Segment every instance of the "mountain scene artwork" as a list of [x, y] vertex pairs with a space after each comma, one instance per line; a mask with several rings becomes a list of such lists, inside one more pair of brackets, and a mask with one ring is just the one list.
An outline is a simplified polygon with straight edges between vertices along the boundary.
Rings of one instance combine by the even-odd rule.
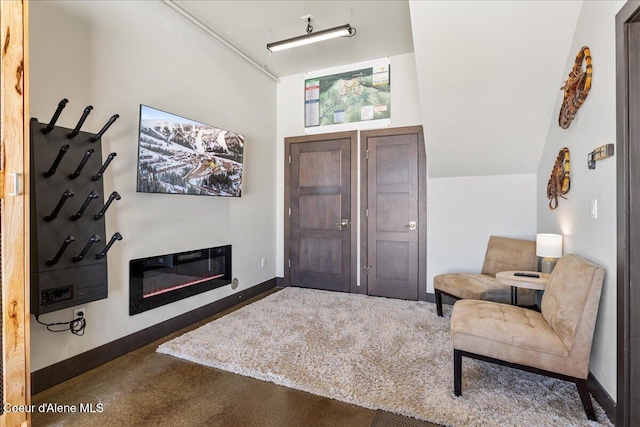
[[240, 197], [242, 188], [244, 136], [236, 133], [191, 120], [143, 105], [140, 106], [140, 114], [137, 192], [142, 192]]

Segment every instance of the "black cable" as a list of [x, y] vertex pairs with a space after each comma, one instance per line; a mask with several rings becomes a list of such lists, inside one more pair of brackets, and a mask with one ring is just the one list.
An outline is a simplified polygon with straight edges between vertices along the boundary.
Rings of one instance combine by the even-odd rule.
[[[68, 329], [73, 334], [79, 336], [85, 335], [84, 334], [86, 326], [86, 319], [83, 317], [79, 317], [71, 321], [67, 322], [59, 322], [47, 324], [40, 321], [38, 315], [35, 315], [35, 318], [38, 323], [46, 326], [47, 330], [53, 332], [66, 332]], [[51, 329], [51, 327], [56, 326], [61, 326], [63, 325], [67, 326], [63, 329]]]

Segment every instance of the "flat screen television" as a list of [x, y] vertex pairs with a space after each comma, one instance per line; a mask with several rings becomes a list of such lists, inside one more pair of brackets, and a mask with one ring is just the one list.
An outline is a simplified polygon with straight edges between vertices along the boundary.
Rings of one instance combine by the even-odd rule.
[[240, 197], [242, 191], [244, 136], [231, 131], [218, 128], [143, 105], [141, 105], [139, 126], [137, 192], [201, 195], [232, 197]]

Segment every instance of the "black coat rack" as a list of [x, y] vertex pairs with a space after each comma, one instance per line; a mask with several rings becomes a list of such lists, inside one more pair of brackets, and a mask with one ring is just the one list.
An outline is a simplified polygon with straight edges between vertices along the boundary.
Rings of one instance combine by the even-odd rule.
[[69, 101], [63, 98], [59, 104], [49, 123], [45, 125], [34, 118], [30, 122], [31, 142], [31, 313], [38, 315], [106, 298], [108, 294], [107, 273], [107, 253], [116, 240], [122, 240], [121, 234], [117, 232], [110, 238], [105, 235], [105, 217], [113, 212], [114, 206], [107, 213], [110, 203], [116, 205], [121, 196], [115, 191], [105, 198], [102, 178], [116, 153], [109, 154], [106, 161], [102, 161], [101, 137], [117, 119], [118, 115], [113, 115], [97, 134], [80, 131], [93, 106], [86, 107], [75, 128], [70, 129], [54, 125]]

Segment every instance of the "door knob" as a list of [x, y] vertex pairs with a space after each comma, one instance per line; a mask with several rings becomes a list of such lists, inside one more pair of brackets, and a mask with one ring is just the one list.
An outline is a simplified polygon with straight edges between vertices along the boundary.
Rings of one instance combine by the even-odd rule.
[[339, 228], [341, 231], [342, 227], [347, 227], [349, 224], [349, 220], [347, 219], [342, 219], [341, 221], [336, 223], [340, 228]]
[[417, 229], [417, 225], [416, 221], [410, 221], [406, 226], [405, 224], [405, 228], [408, 228], [410, 230], [415, 230]]

